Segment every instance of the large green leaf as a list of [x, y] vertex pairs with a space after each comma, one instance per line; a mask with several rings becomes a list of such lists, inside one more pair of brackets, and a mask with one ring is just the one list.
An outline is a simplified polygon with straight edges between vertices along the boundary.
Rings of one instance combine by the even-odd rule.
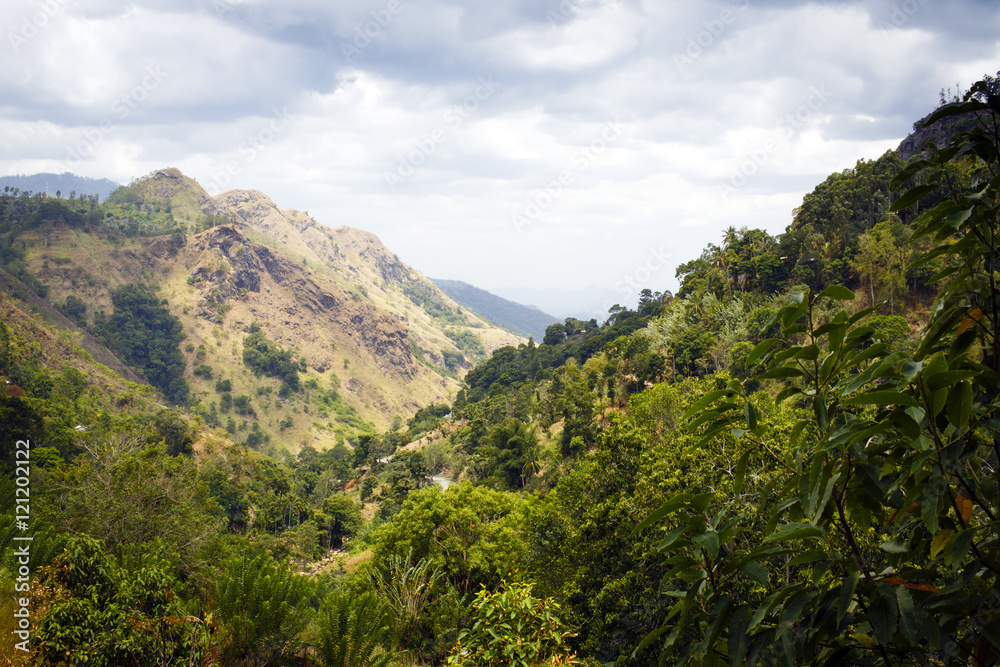
[[868, 620], [878, 641], [883, 645], [888, 645], [892, 640], [897, 628], [898, 609], [894, 599], [878, 594], [869, 604], [868, 613]]
[[825, 530], [818, 526], [808, 524], [794, 523], [780, 525], [775, 532], [764, 538], [764, 543], [817, 538], [826, 539], [827, 535]]

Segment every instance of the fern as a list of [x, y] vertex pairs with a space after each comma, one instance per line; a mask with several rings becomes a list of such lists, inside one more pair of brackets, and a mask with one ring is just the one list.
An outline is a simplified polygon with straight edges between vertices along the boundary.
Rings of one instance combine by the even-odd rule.
[[392, 662], [393, 654], [385, 647], [394, 643], [395, 636], [391, 613], [387, 604], [373, 593], [369, 592], [360, 595], [352, 596], [346, 593], [335, 593], [328, 596], [321, 611], [319, 649], [320, 655], [326, 667], [386, 667]]
[[229, 629], [229, 633], [225, 657], [230, 660], [237, 660], [246, 665], [265, 665], [284, 655], [291, 655], [298, 647], [297, 635], [306, 627], [311, 611], [306, 602], [311, 591], [308, 579], [292, 571], [285, 565], [278, 566], [269, 557], [259, 556], [251, 561], [244, 559], [231, 563], [219, 586], [219, 616]]

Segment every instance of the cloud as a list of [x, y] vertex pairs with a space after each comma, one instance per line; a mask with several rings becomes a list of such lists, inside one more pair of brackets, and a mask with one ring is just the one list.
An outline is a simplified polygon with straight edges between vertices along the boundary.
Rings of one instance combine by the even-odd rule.
[[[695, 257], [729, 225], [783, 230], [800, 198], [828, 175], [892, 148], [937, 102], [940, 90], [1000, 70], [1000, 11], [995, 3], [978, 0], [852, 0], [833, 3], [792, 0], [717, 0], [695, 4], [671, 0], [447, 0], [287, 0], [158, 0], [139, 4], [121, 0], [9, 0], [0, 9], [6, 67], [0, 70], [0, 135], [6, 149], [0, 168], [6, 173], [52, 170], [76, 155], [75, 172], [123, 181], [164, 166], [177, 166], [210, 188], [239, 187], [264, 190], [282, 206], [307, 209], [321, 222], [376, 231], [394, 251], [426, 273], [490, 287], [595, 285], [607, 291], [636, 270], [651, 246], [668, 242], [674, 265]], [[673, 263], [650, 275], [648, 287], [675, 289]], [[520, 231], [512, 221], [534, 202], [539, 211]], [[621, 133], [599, 145], [606, 124], [619, 123]], [[723, 196], [735, 177], [742, 184]], [[487, 95], [482, 81], [497, 85]]]

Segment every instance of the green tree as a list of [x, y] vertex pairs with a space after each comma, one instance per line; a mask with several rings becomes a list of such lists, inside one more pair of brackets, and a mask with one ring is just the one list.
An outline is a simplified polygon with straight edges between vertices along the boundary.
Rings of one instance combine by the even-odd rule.
[[374, 566], [385, 569], [393, 557], [403, 557], [411, 551], [416, 560], [428, 559], [434, 567], [440, 568], [449, 582], [464, 593], [482, 584], [494, 584], [497, 580], [497, 573], [514, 569], [526, 547], [519, 533], [521, 525], [521, 499], [514, 494], [476, 486], [463, 482], [442, 490], [435, 485], [410, 492], [398, 514], [370, 535]]
[[201, 550], [210, 544], [218, 528], [218, 506], [212, 501], [204, 484], [198, 477], [196, 465], [191, 457], [170, 457], [163, 442], [145, 443], [142, 434], [114, 431], [106, 434], [94, 432], [77, 440], [84, 452], [69, 465], [58, 468], [45, 477], [41, 490], [47, 502], [40, 507], [45, 522], [70, 534], [84, 534], [98, 538], [116, 553], [129, 546], [145, 545], [155, 553], [181, 557], [181, 566], [188, 571], [201, 567]]
[[82, 664], [112, 667], [134, 664], [160, 666], [182, 663], [197, 664], [206, 653], [210, 636], [204, 622], [190, 615], [175, 592], [180, 587], [167, 565], [147, 556], [140, 559], [132, 571], [121, 567], [115, 558], [106, 552], [101, 542], [92, 538], [82, 537], [69, 540], [64, 551], [47, 567], [41, 570], [41, 583], [37, 588], [37, 609], [43, 609], [34, 634], [37, 664], [47, 665]]
[[857, 255], [851, 264], [853, 269], [857, 272], [863, 283], [867, 283], [870, 299], [870, 305], [876, 305], [876, 298], [889, 301], [890, 313], [892, 313], [898, 300], [906, 291], [906, 269], [910, 254], [907, 244], [907, 237], [898, 218], [883, 221], [859, 238]]
[[188, 426], [179, 410], [164, 409], [156, 413], [153, 419], [153, 425], [160, 437], [167, 446], [168, 453], [172, 456], [192, 453], [193, 440], [188, 433]]
[[[963, 114], [976, 120], [971, 129], [954, 134], [945, 148], [934, 147], [901, 170], [892, 183], [896, 188], [918, 174], [923, 180], [892, 204], [896, 211], [928, 198], [933, 202], [917, 220], [913, 238], [931, 237], [938, 245], [916, 261], [944, 260], [938, 278], [948, 277], [913, 359], [876, 342], [862, 320], [869, 313], [840, 311], [826, 321], [817, 319], [823, 299], [853, 300], [851, 291], [835, 285], [815, 296], [799, 290], [778, 314], [783, 338], [763, 341], [749, 356], [770, 368], [757, 378], [790, 380], [776, 400], [800, 399], [809, 410], [797, 423], [788, 450], [770, 452], [788, 477], [768, 503], [768, 533], [756, 546], [738, 547], [746, 528], [725, 509], [707, 514], [713, 494], [675, 496], [638, 527], [673, 525], [659, 545], [677, 577], [670, 584], [678, 598], [668, 618], [645, 642], [662, 646], [662, 659], [676, 663], [897, 664], [993, 664], [1000, 653], [1000, 544], [999, 472], [1000, 432], [995, 426], [1000, 408], [1000, 293], [996, 280], [1000, 248], [1000, 84], [988, 76], [973, 86], [964, 101], [933, 113], [924, 125]], [[707, 394], [690, 412], [707, 441], [728, 432], [758, 441], [767, 431], [741, 383], [733, 382], [725, 389]], [[968, 171], [969, 179], [953, 179], [956, 165]], [[750, 596], [733, 594], [753, 584], [760, 587]], [[747, 470], [742, 460], [735, 473], [741, 484]]]
[[494, 426], [490, 431], [480, 451], [487, 460], [487, 468], [491, 475], [502, 481], [507, 488], [516, 489], [523, 487], [527, 478], [537, 470], [540, 453], [537, 436], [532, 425], [510, 418]]
[[475, 618], [472, 628], [460, 633], [458, 642], [453, 648], [446, 665], [459, 667], [538, 667], [542, 665], [577, 664], [566, 640], [573, 635], [560, 618], [560, 605], [551, 598], [539, 599], [532, 596], [531, 584], [513, 582], [501, 585], [498, 591], [492, 593], [484, 588], [477, 593], [473, 606]]
[[329, 496], [324, 502], [322, 507], [327, 522], [322, 526], [328, 537], [328, 544], [331, 548], [340, 547], [345, 539], [355, 535], [364, 523], [360, 508], [347, 494], [340, 493]]

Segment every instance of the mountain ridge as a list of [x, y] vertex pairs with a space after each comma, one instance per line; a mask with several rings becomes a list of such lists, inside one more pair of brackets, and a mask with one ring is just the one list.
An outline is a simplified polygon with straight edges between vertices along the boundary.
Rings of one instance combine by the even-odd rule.
[[80, 176], [67, 172], [59, 174], [46, 172], [28, 175], [20, 174], [4, 176], [0, 176], [0, 187], [16, 188], [22, 191], [42, 192], [55, 197], [58, 191], [62, 197], [68, 197], [72, 194], [82, 197], [88, 195], [97, 195], [102, 200], [106, 200], [115, 189], [119, 188], [120, 184], [109, 179], [97, 179]]
[[[240, 438], [258, 433], [292, 450], [306, 443], [322, 448], [389, 426], [394, 417], [403, 418], [432, 403], [451, 402], [465, 372], [500, 346], [519, 344], [523, 340], [486, 322], [458, 304], [386, 248], [373, 233], [345, 226], [329, 228], [302, 211], [279, 208], [264, 192], [234, 189], [213, 197], [178, 169], [161, 169], [116, 190], [103, 205], [66, 199], [35, 202], [46, 213], [19, 235], [26, 269], [46, 287], [45, 302], [60, 311], [71, 300], [84, 305], [80, 322], [91, 328], [97, 312], [112, 312], [111, 292], [122, 285], [147, 285], [160, 297], [183, 329], [184, 376], [190, 388], [189, 409], [210, 423], [225, 425]], [[280, 397], [278, 380], [255, 372], [243, 359], [247, 337], [258, 327], [267, 339], [301, 360], [302, 391]], [[230, 397], [241, 398], [241, 414], [229, 410]], [[231, 389], [219, 391], [223, 379]]]
[[462, 281], [432, 278], [432, 282], [449, 296], [488, 320], [519, 335], [530, 336], [539, 341], [544, 337], [546, 327], [560, 320], [556, 317], [544, 312], [536, 306], [530, 306], [506, 299], [483, 289]]

